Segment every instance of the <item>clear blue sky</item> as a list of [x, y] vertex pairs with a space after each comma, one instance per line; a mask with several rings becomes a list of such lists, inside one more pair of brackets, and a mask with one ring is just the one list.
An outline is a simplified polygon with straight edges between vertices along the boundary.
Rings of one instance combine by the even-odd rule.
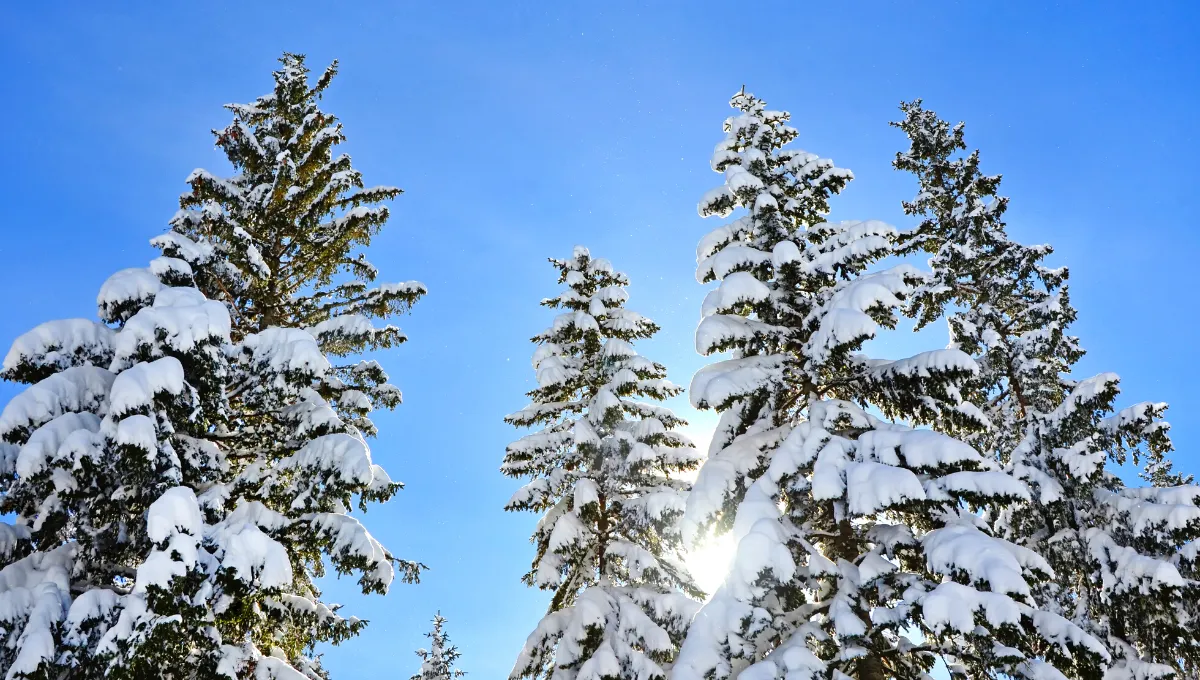
[[[474, 679], [504, 677], [546, 600], [518, 582], [533, 554], [526, 540], [534, 519], [500, 511], [516, 484], [497, 473], [505, 444], [516, 435], [500, 418], [523, 405], [532, 380], [529, 338], [549, 320], [536, 302], [557, 288], [545, 257], [566, 255], [577, 242], [612, 260], [633, 278], [631, 307], [659, 321], [663, 333], [642, 348], [684, 385], [703, 361], [691, 348], [702, 292], [693, 277], [695, 242], [712, 226], [695, 216], [696, 199], [720, 180], [707, 167], [731, 94], [742, 85], [792, 114], [803, 148], [831, 157], [858, 176], [835, 205], [835, 218], [876, 218], [907, 225], [899, 203], [915, 194], [913, 181], [889, 168], [903, 136], [888, 127], [900, 100], [919, 96], [946, 118], [967, 120], [969, 142], [983, 150], [985, 171], [1004, 173], [1012, 234], [1021, 241], [1054, 243], [1053, 263], [1069, 265], [1087, 374], [1110, 369], [1123, 375], [1127, 401], [1168, 400], [1182, 468], [1200, 473], [1194, 337], [1197, 330], [1196, 113], [1200, 106], [1200, 5], [1193, 3], [844, 3], [760, 2], [738, 9], [728, 2], [497, 3], [343, 3], [151, 3], [5, 3], [0, 10], [0, 99], [4, 104], [0, 173], [0, 345], [45, 319], [94, 315], [94, 293], [109, 274], [154, 256], [146, 240], [163, 231], [192, 168], [226, 169], [207, 132], [228, 122], [221, 103], [250, 100], [270, 88], [269, 73], [282, 50], [308, 53], [315, 69], [338, 57], [343, 69], [325, 102], [346, 125], [349, 151], [369, 182], [402, 186], [392, 222], [369, 252], [387, 280], [422, 279], [432, 292], [402, 324], [412, 341], [382, 358], [407, 396], [399, 411], [381, 417], [375, 457], [409, 488], [365, 519], [392, 551], [432, 566], [421, 586], [398, 586], [386, 597], [356, 595], [351, 581], [330, 584], [329, 596], [373, 623], [362, 637], [326, 654], [337, 678], [393, 678], [411, 675], [427, 621], [439, 607]], [[944, 344], [936, 334], [893, 339], [883, 351], [897, 353]]]

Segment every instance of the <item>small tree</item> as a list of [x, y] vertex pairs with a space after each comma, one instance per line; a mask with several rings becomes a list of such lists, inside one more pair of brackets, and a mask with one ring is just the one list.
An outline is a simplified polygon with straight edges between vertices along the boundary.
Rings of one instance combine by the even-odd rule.
[[[1031, 585], [1051, 575], [1045, 559], [992, 533], [972, 510], [1029, 498], [1027, 488], [969, 445], [949, 435], [912, 427], [927, 424], [958, 435], [986, 425], [978, 408], [962, 397], [962, 388], [979, 370], [969, 356], [954, 348], [896, 360], [873, 359], [861, 353], [864, 342], [896, 323], [896, 309], [925, 276], [907, 265], [871, 271], [870, 266], [892, 253], [896, 231], [879, 221], [824, 223], [829, 197], [841, 190], [852, 175], [813, 154], [783, 148], [797, 136], [785, 112], [771, 111], [755, 96], [741, 92], [730, 103], [738, 112], [725, 122], [726, 139], [715, 150], [712, 165], [726, 183], [701, 199], [701, 216], [726, 215], [740, 207], [747, 213], [707, 235], [699, 245], [697, 279], [721, 282], [704, 300], [696, 347], [704, 354], [730, 353], [697, 373], [689, 391], [694, 406], [722, 411], [710, 453], [689, 496], [683, 534], [693, 542], [707, 531], [732, 532], [738, 545], [730, 575], [693, 622], [672, 675], [676, 680], [853, 678], [870, 680], [926, 678], [938, 656], [969, 668], [974, 677], [1056, 678], [1056, 670], [1094, 665], [1106, 655], [1103, 646], [1060, 616], [1038, 609]], [[921, 643], [908, 639], [914, 629], [925, 636]]]
[[445, 618], [441, 616], [440, 612], [433, 618], [433, 629], [425, 635], [431, 640], [429, 649], [421, 648], [416, 651], [417, 656], [422, 660], [421, 668], [417, 674], [411, 676], [410, 680], [449, 680], [465, 676], [465, 672], [455, 667], [455, 663], [461, 656], [456, 647], [450, 644], [448, 635], [444, 630]]
[[548, 613], [529, 637], [513, 669], [511, 678], [562, 677], [601, 680], [663, 678], [701, 595], [683, 566], [676, 523], [689, 485], [676, 474], [696, 467], [696, 454], [689, 441], [672, 429], [685, 423], [658, 403], [682, 391], [665, 379], [667, 369], [638, 355], [632, 342], [651, 337], [659, 328], [647, 319], [625, 308], [627, 279], [606, 260], [592, 258], [587, 249], [578, 246], [569, 260], [551, 260], [567, 290], [541, 304], [562, 310], [549, 329], [532, 339], [539, 346], [532, 359], [539, 386], [527, 394], [533, 403], [505, 419], [516, 426], [542, 428], [509, 445], [502, 470], [507, 476], [531, 479], [512, 497], [505, 509], [537, 512], [542, 515], [532, 539], [537, 553], [525, 583], [554, 592]]
[[[997, 195], [1001, 177], [982, 175], [978, 150], [965, 156], [964, 124], [951, 126], [917, 101], [901, 105], [905, 119], [893, 124], [909, 135], [910, 149], [897, 155], [895, 168], [914, 173], [920, 182], [919, 196], [904, 208], [923, 221], [901, 237], [905, 252], [929, 252], [932, 277], [912, 295], [908, 312], [923, 324], [942, 315], [949, 304], [958, 305], [948, 318], [954, 345], [977, 357], [982, 370], [974, 390], [992, 426], [970, 440], [1034, 489], [1033, 501], [994, 514], [993, 523], [1003, 536], [1046, 557], [1056, 577], [1038, 585], [1034, 593], [1045, 608], [1065, 616], [1104, 642], [1115, 660], [1104, 678], [1195, 677], [1200, 670], [1200, 615], [1196, 541], [1200, 536], [1200, 488], [1171, 470], [1168, 425], [1161, 420], [1166, 404], [1142, 403], [1117, 411], [1118, 378], [1110, 372], [1077, 382], [1068, 375], [1084, 352], [1067, 329], [1076, 316], [1066, 288], [1067, 269], [1049, 269], [1041, 263], [1051, 252], [1050, 246], [1024, 246], [1008, 238], [1004, 217], [1009, 199]], [[1105, 466], [1136, 463], [1152, 488], [1131, 488]]]
[[[416, 580], [420, 564], [394, 559], [351, 513], [351, 507], [388, 499], [401, 487], [373, 462], [365, 438], [376, 431], [367, 414], [377, 405], [394, 406], [401, 395], [373, 360], [335, 366], [329, 359], [404, 339], [395, 327], [374, 328], [369, 318], [403, 311], [425, 288], [415, 283], [365, 288], [374, 271], [353, 249], [366, 244], [387, 213], [370, 205], [396, 191], [346, 193], [362, 183], [346, 156], [330, 157], [341, 130], [314, 105], [334, 69], [309, 89], [302, 57], [285, 54], [274, 92], [251, 105], [234, 105], [235, 123], [217, 136], [238, 174], [226, 180], [198, 170], [170, 232], [153, 240], [165, 253], [146, 268], [119, 271], [104, 284], [97, 299], [99, 320], [49, 321], [17, 339], [4, 361], [3, 377], [31, 384], [0, 413], [0, 494], [14, 524], [0, 526], [0, 664], [11, 678], [326, 678], [313, 649], [319, 642], [341, 643], [365, 624], [322, 602], [315, 581], [330, 563], [340, 574], [355, 574], [364, 592], [386, 592], [399, 567], [402, 580]], [[354, 281], [335, 284], [336, 273], [346, 272]]]

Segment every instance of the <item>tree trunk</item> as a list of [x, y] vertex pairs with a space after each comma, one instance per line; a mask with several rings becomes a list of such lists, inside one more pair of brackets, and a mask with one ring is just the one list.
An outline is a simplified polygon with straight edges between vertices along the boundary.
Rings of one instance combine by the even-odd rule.
[[[859, 548], [852, 524], [849, 518], [844, 518], [837, 524], [838, 534], [833, 542], [834, 556], [851, 562], [858, 556]], [[886, 670], [879, 655], [871, 651], [868, 647], [866, 656], [859, 659], [856, 665], [856, 680], [887, 680]], [[856, 614], [865, 622], [870, 622], [869, 613], [857, 609]], [[872, 635], [868, 629], [868, 638]]]
[[868, 655], [860, 659], [857, 665], [857, 680], [886, 680], [885, 668], [880, 657], [876, 654], [868, 653]]

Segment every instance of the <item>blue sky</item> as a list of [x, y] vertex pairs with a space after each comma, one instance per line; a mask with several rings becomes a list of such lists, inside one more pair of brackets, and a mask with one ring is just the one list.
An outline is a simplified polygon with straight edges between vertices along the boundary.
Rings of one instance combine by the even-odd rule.
[[[662, 334], [641, 348], [683, 385], [704, 362], [692, 349], [702, 290], [693, 277], [695, 243], [713, 224], [696, 217], [697, 198], [720, 181], [707, 165], [732, 93], [742, 86], [791, 113], [803, 148], [831, 157], [858, 176], [835, 205], [834, 216], [907, 223], [899, 203], [916, 193], [911, 178], [889, 168], [903, 135], [887, 126], [901, 100], [920, 96], [944, 117], [968, 122], [968, 142], [982, 149], [985, 171], [1004, 173], [1012, 236], [1055, 245], [1054, 264], [1068, 264], [1086, 357], [1080, 373], [1120, 372], [1128, 401], [1168, 401], [1181, 467], [1200, 473], [1197, 365], [1192, 359], [1197, 312], [1194, 277], [1200, 239], [1194, 226], [1200, 97], [1199, 6], [1189, 3], [874, 3], [728, 2], [574, 3], [325, 3], [245, 3], [5, 3], [0, 10], [0, 100], [5, 103], [0, 171], [0, 345], [46, 319], [94, 315], [94, 295], [108, 274], [154, 256], [147, 239], [163, 231], [192, 168], [227, 170], [207, 131], [228, 122], [221, 103], [250, 100], [270, 88], [269, 74], [281, 50], [307, 53], [316, 69], [337, 57], [343, 68], [324, 105], [345, 123], [351, 155], [370, 183], [401, 185], [392, 223], [369, 252], [387, 280], [422, 279], [432, 292], [401, 324], [412, 340], [381, 357], [407, 395], [400, 410], [380, 417], [374, 456], [409, 488], [365, 520], [391, 550], [432, 566], [421, 586], [397, 586], [387, 597], [356, 595], [352, 581], [330, 583], [329, 596], [372, 623], [363, 636], [325, 655], [336, 678], [393, 678], [411, 675], [427, 621], [440, 608], [472, 678], [504, 678], [546, 600], [518, 582], [533, 554], [526, 540], [534, 519], [500, 511], [516, 484], [497, 473], [505, 444], [517, 435], [500, 419], [523, 405], [532, 381], [529, 340], [550, 318], [536, 303], [557, 290], [547, 256], [565, 256], [577, 242], [610, 259], [633, 278], [631, 307], [660, 322]], [[877, 349], [893, 355], [941, 346], [944, 335], [890, 335]], [[702, 430], [708, 419], [693, 412], [677, 404]]]

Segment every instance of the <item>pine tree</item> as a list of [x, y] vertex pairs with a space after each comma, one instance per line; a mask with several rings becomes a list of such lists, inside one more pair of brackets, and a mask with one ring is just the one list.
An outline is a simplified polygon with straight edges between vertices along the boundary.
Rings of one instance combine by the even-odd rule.
[[[726, 215], [740, 207], [747, 213], [707, 235], [699, 246], [697, 280], [721, 282], [704, 300], [696, 347], [702, 354], [730, 353], [697, 373], [689, 389], [693, 405], [722, 412], [709, 454], [686, 504], [684, 537], [694, 543], [708, 531], [731, 532], [738, 544], [730, 574], [692, 624], [673, 672], [674, 680], [853, 678], [865, 680], [925, 678], [938, 657], [969, 668], [972, 677], [1048, 678], [1103, 657], [1103, 646], [1062, 617], [1037, 609], [1032, 585], [1050, 575], [1045, 559], [992, 533], [973, 511], [981, 505], [1029, 499], [1027, 488], [990, 459], [956, 437], [985, 426], [983, 414], [960, 391], [979, 370], [969, 356], [957, 349], [937, 350], [898, 360], [872, 359], [860, 352], [880, 328], [893, 328], [903, 299], [926, 278], [911, 266], [872, 267], [894, 251], [895, 229], [876, 221], [824, 222], [830, 197], [842, 190], [852, 175], [814, 154], [783, 148], [797, 137], [784, 112], [767, 110], [763, 101], [743, 91], [731, 100], [737, 114], [727, 119], [711, 165], [726, 181], [700, 201], [701, 216]], [[913, 427], [934, 425], [948, 434]]]
[[[951, 126], [916, 101], [901, 106], [905, 119], [893, 124], [909, 135], [910, 149], [897, 155], [894, 167], [915, 174], [921, 184], [917, 198], [903, 207], [923, 220], [901, 238], [906, 252], [929, 252], [932, 276], [910, 299], [909, 313], [924, 323], [941, 316], [950, 304], [958, 308], [947, 317], [954, 345], [978, 358], [982, 370], [975, 390], [993, 427], [974, 436], [972, 442], [1030, 485], [1035, 501], [995, 514], [996, 528], [1014, 542], [1045, 555], [1056, 576], [1036, 588], [1035, 597], [1105, 642], [1114, 660], [1105, 680], [1197, 676], [1200, 671], [1200, 587], [1197, 557], [1200, 546], [1200, 488], [1171, 470], [1169, 427], [1161, 418], [1166, 404], [1143, 403], [1115, 411], [1119, 378], [1110, 372], [1076, 382], [1068, 376], [1084, 352], [1067, 328], [1077, 318], [1066, 288], [1067, 270], [1044, 267], [1050, 246], [1024, 246], [1008, 238], [1004, 217], [1009, 200], [997, 194], [1001, 177], [982, 175], [978, 150], [965, 155], [964, 124]], [[1105, 466], [1129, 463], [1137, 464], [1151, 487], [1131, 488]]]
[[536, 556], [524, 582], [554, 592], [548, 612], [529, 637], [512, 671], [511, 678], [575, 678], [579, 680], [663, 679], [701, 594], [682, 565], [677, 524], [688, 486], [676, 473], [693, 469], [697, 461], [693, 445], [672, 429], [685, 423], [657, 402], [682, 392], [666, 379], [665, 367], [639, 356], [631, 343], [651, 337], [659, 327], [626, 307], [628, 279], [606, 260], [591, 257], [587, 249], [578, 246], [569, 260], [551, 260], [567, 290], [541, 304], [561, 311], [550, 328], [532, 339], [539, 346], [532, 359], [539, 386], [527, 394], [533, 403], [505, 419], [517, 427], [541, 427], [508, 446], [502, 470], [508, 476], [531, 480], [512, 497], [505, 509], [541, 513], [535, 534]]
[[[0, 413], [0, 509], [15, 516], [13, 524], [0, 524], [0, 666], [9, 678], [326, 678], [312, 648], [322, 642], [338, 643], [356, 634], [365, 623], [321, 601], [315, 581], [330, 563], [339, 574], [355, 574], [364, 592], [385, 592], [399, 567], [403, 581], [416, 580], [420, 564], [394, 559], [349, 511], [388, 498], [400, 488], [372, 459], [365, 438], [376, 431], [366, 415], [377, 405], [394, 407], [400, 396], [376, 361], [336, 365], [329, 359], [402, 340], [398, 329], [374, 329], [369, 317], [401, 312], [424, 290], [418, 283], [366, 289], [374, 270], [353, 249], [364, 246], [387, 212], [364, 206], [396, 192], [345, 193], [362, 183], [345, 156], [330, 160], [330, 145], [342, 135], [313, 104], [332, 76], [332, 68], [309, 90], [302, 57], [285, 55], [274, 93], [235, 110], [235, 143], [222, 143], [238, 174], [224, 181], [198, 170], [171, 231], [153, 240], [165, 253], [146, 268], [121, 270], [106, 281], [97, 298], [99, 321], [75, 319], [45, 323], [17, 339], [3, 362], [3, 378], [31, 384]], [[263, 168], [242, 149], [277, 150], [278, 165]], [[292, 122], [322, 129], [297, 132]], [[354, 282], [335, 283], [346, 270]]]
[[465, 672], [455, 667], [455, 663], [461, 657], [456, 647], [450, 644], [448, 635], [443, 630], [446, 619], [439, 613], [433, 618], [433, 629], [425, 636], [431, 639], [430, 649], [418, 649], [416, 654], [422, 661], [421, 670], [416, 674], [411, 676], [410, 680], [449, 680], [465, 676]]

